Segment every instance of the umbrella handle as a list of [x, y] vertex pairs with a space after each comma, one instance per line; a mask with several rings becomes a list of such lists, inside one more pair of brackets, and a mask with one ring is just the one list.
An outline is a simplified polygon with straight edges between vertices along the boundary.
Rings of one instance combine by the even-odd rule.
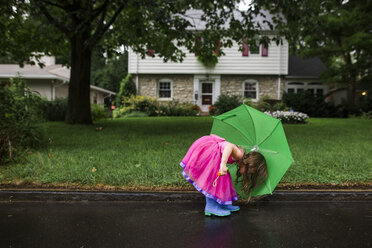
[[217, 185], [217, 181], [220, 176], [220, 172], [217, 174], [219, 174], [217, 178], [215, 179], [213, 183], [213, 187], [216, 187]]
[[[218, 178], [222, 175], [221, 171], [218, 171], [217, 175], [218, 177], [214, 180], [213, 185], [213, 187], [216, 187], [217, 186], [217, 182]], [[228, 167], [227, 168], [228, 170]]]

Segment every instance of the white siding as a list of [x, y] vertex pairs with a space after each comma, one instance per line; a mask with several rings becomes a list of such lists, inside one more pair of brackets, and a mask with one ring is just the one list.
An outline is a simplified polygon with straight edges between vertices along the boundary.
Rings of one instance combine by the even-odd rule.
[[51, 80], [49, 79], [45, 80], [41, 79], [27, 79], [26, 82], [27, 85], [31, 91], [35, 91], [39, 93], [42, 96], [48, 99], [48, 100], [52, 100], [52, 91]]
[[186, 54], [185, 60], [181, 63], [168, 62], [164, 63], [162, 58], [158, 57], [153, 58], [148, 56], [144, 59], [143, 59], [131, 50], [129, 50], [129, 73], [136, 74], [219, 74], [244, 74], [267, 75], [288, 75], [288, 44], [285, 40], [283, 45], [277, 46], [274, 41], [269, 45], [268, 56], [264, 57], [258, 54], [252, 55], [251, 54], [247, 57], [242, 57], [242, 52], [238, 51], [239, 48], [236, 42], [231, 48], [225, 48], [224, 51], [225, 55], [220, 57], [219, 56], [219, 61], [215, 68], [211, 69], [207, 69], [198, 62], [195, 55], [190, 53], [186, 49], [182, 49]]

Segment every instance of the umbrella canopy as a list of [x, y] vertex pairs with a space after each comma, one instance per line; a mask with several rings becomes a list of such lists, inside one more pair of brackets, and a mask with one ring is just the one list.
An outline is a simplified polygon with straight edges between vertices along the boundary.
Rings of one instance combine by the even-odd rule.
[[[225, 138], [225, 140], [242, 147], [248, 152], [254, 148], [264, 156], [268, 167], [268, 177], [266, 181], [259, 186], [252, 190], [251, 196], [256, 196], [266, 194], [271, 194], [287, 170], [294, 161], [288, 145], [281, 121], [249, 106], [244, 104], [232, 110], [218, 116], [214, 117], [211, 133], [219, 136]], [[242, 182], [236, 183], [236, 172], [239, 167], [235, 164], [229, 167], [229, 169], [236, 190], [239, 195], [244, 198], [249, 196], [242, 194]]]

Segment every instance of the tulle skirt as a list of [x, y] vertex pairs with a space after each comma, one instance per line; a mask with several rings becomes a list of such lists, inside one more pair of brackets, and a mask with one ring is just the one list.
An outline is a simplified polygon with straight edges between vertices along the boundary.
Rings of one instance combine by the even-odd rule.
[[180, 164], [184, 169], [182, 173], [187, 180], [194, 185], [195, 188], [206, 196], [215, 200], [219, 203], [225, 205], [230, 204], [238, 199], [236, 192], [234, 188], [230, 174], [219, 177], [216, 182], [216, 187], [213, 186], [213, 182], [217, 178], [217, 174], [220, 168], [221, 159], [223, 150], [223, 146], [221, 146], [221, 141], [226, 143], [224, 139], [215, 135], [207, 135], [209, 136], [204, 136], [195, 141], [191, 146]]

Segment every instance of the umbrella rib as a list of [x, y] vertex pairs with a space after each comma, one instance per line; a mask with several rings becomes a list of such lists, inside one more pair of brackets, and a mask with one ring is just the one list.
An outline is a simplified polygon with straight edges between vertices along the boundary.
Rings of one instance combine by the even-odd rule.
[[281, 122], [279, 119], [276, 125], [272, 130], [262, 142], [259, 142], [261, 143], [257, 145], [259, 146], [267, 140], [272, 134], [276, 129], [278, 126], [280, 122], [281, 124]]
[[256, 137], [256, 132], [255, 125], [253, 119], [253, 118], [248, 110], [248, 109], [246, 106], [245, 109], [250, 117], [252, 121], [253, 129], [254, 139], [254, 143], [255, 145], [257, 140]]

